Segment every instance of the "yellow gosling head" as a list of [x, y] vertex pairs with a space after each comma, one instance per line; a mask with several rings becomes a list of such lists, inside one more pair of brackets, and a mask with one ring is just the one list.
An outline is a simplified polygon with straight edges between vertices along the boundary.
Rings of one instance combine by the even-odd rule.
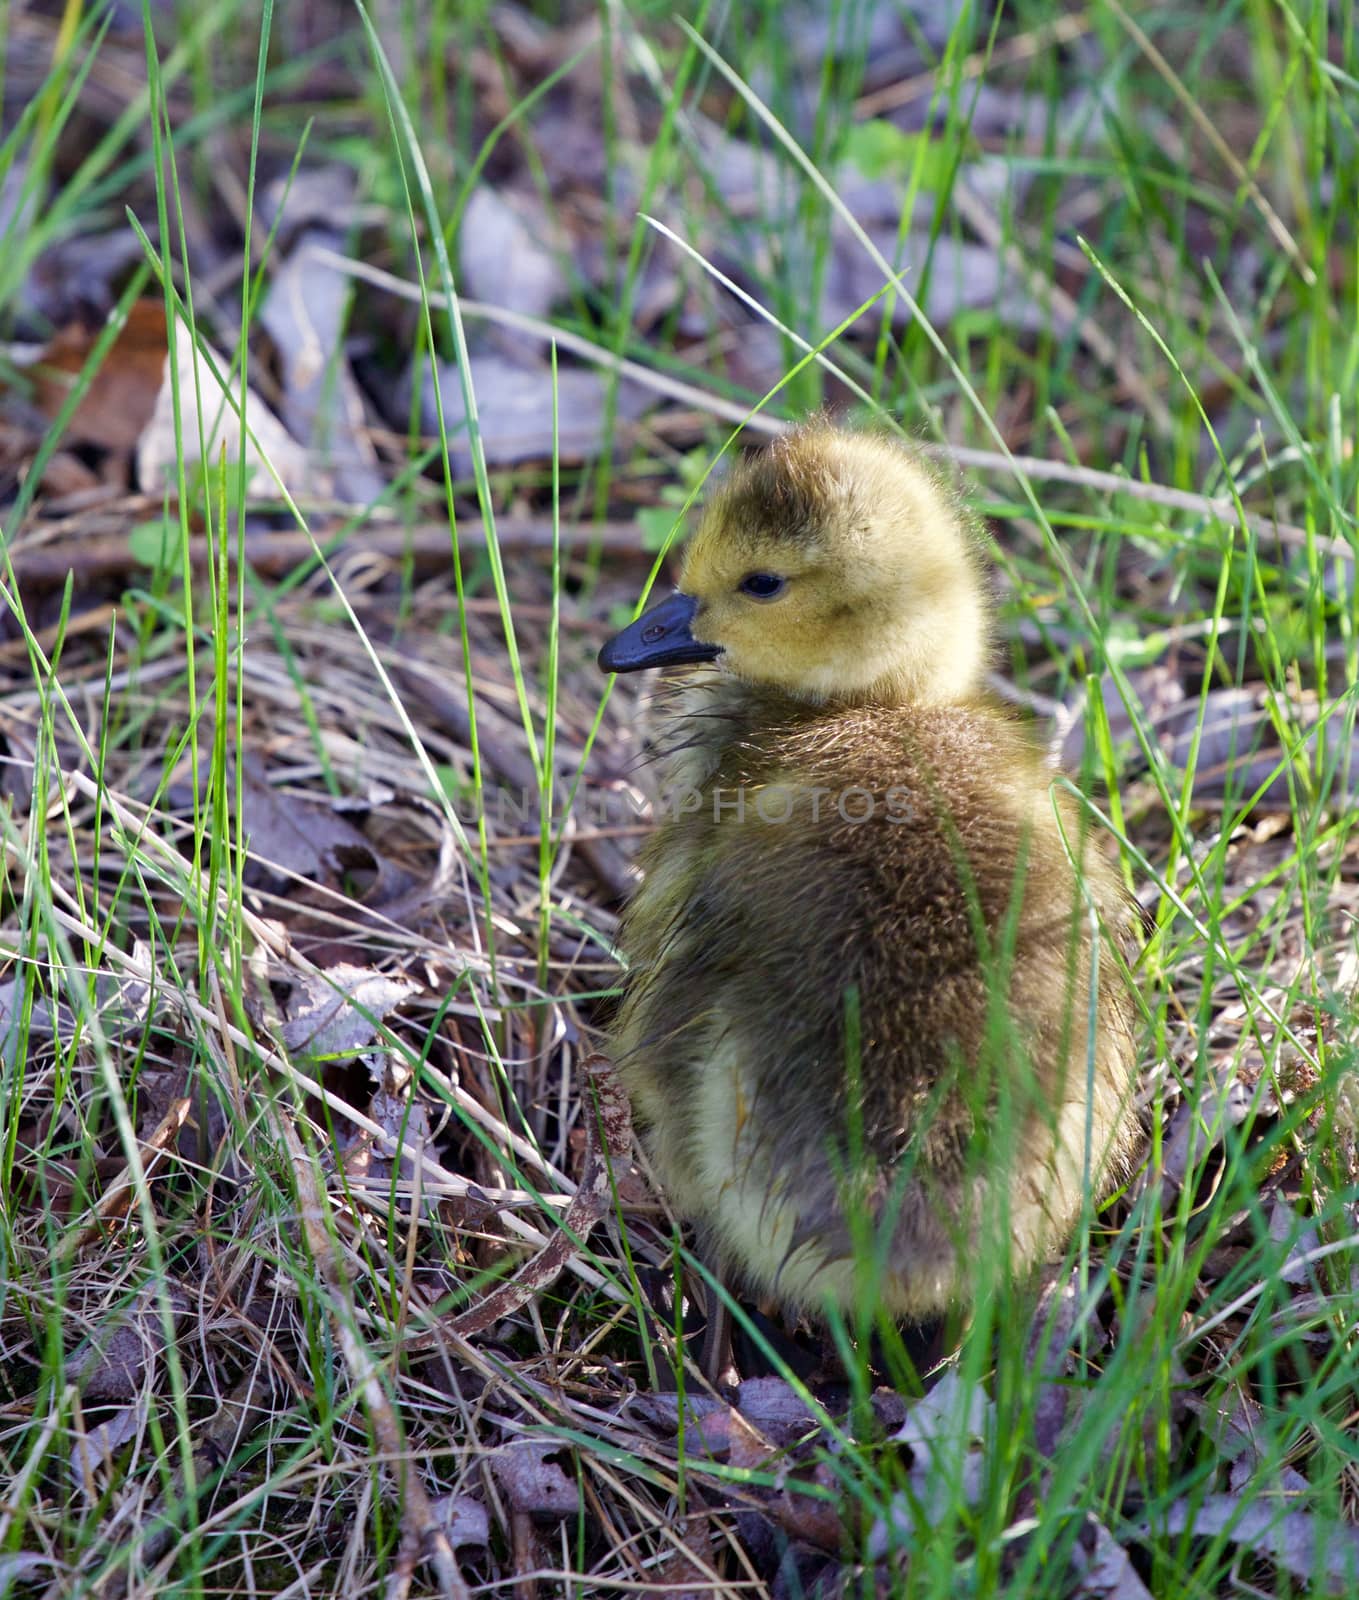
[[684, 554], [678, 591], [611, 640], [600, 653], [600, 665], [611, 672], [710, 659], [739, 679], [813, 701], [951, 703], [973, 698], [979, 691], [988, 649], [988, 617], [974, 535], [948, 493], [906, 449], [885, 438], [813, 424], [790, 435], [738, 466], [713, 496]]

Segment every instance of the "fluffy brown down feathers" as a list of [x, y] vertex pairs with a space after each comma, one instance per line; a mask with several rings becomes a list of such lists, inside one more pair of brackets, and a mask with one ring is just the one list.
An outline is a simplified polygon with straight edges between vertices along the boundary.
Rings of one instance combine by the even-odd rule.
[[716, 657], [682, 685], [660, 730], [667, 812], [643, 854], [644, 875], [621, 930], [630, 968], [610, 1041], [664, 1191], [726, 1273], [796, 1309], [859, 1303], [866, 1291], [895, 1315], [917, 1319], [970, 1296], [987, 1237], [1003, 1240], [1010, 1270], [1022, 1270], [1061, 1248], [1083, 1209], [1125, 1174], [1137, 1138], [1129, 1104], [1134, 1066], [1131, 997], [1094, 925], [1121, 939], [1128, 911], [1116, 878], [1070, 797], [1052, 784], [1027, 734], [981, 691], [989, 630], [977, 542], [950, 498], [905, 450], [885, 440], [816, 427], [790, 437], [735, 471], [709, 503], [660, 628], [640, 618], [600, 656], [606, 666]]

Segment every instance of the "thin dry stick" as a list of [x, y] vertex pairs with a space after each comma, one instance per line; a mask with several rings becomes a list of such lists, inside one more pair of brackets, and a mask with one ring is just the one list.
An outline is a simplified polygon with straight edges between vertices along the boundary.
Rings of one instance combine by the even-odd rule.
[[[738, 425], [774, 435], [782, 431], [785, 425], [772, 418], [751, 414], [749, 408], [722, 399], [696, 387], [616, 355], [580, 335], [541, 319], [491, 304], [459, 298], [459, 308], [466, 317], [487, 321], [558, 344], [559, 348], [633, 380], [656, 393]], [[341, 273], [366, 282], [416, 304], [427, 298], [431, 308], [446, 309], [446, 300], [441, 292], [429, 291], [385, 271], [317, 247], [316, 258]]]
[[468, 1593], [445, 1528], [438, 1520], [405, 1441], [390, 1399], [380, 1379], [377, 1364], [361, 1344], [354, 1330], [354, 1308], [336, 1256], [331, 1228], [327, 1226], [328, 1200], [290, 1117], [281, 1119], [298, 1189], [304, 1235], [330, 1301], [332, 1326], [354, 1383], [372, 1423], [378, 1445], [394, 1481], [402, 1521], [403, 1541], [389, 1594], [405, 1594], [417, 1558], [427, 1560], [435, 1572], [443, 1600], [468, 1600]]
[[581, 1181], [557, 1231], [543, 1248], [509, 1278], [472, 1307], [432, 1329], [403, 1340], [403, 1350], [410, 1352], [432, 1349], [449, 1336], [464, 1341], [510, 1315], [550, 1287], [611, 1207], [613, 1198], [612, 1169], [629, 1161], [632, 1142], [631, 1110], [627, 1095], [608, 1057], [595, 1053], [580, 1063], [585, 1079], [585, 1154]]
[[[922, 447], [927, 455], [970, 469], [1020, 479], [1065, 483], [1100, 493], [1123, 494], [1129, 498], [1237, 525], [1239, 518], [1234, 502], [1228, 497], [1213, 497], [1127, 478], [1123, 475], [1070, 463], [1018, 455], [1008, 458], [997, 452], [958, 446], [930, 444]], [[1260, 537], [1274, 537], [1282, 544], [1303, 546], [1314, 545], [1319, 552], [1354, 561], [1356, 549], [1342, 540], [1312, 534], [1306, 528], [1261, 516], [1247, 519], [1246, 528]]]
[[[19, 546], [10, 551], [16, 578], [25, 589], [58, 587], [74, 572], [82, 584], [115, 578], [147, 566], [130, 534], [114, 534]], [[358, 555], [396, 562], [409, 560], [418, 573], [451, 570], [451, 542], [447, 523], [417, 525], [413, 528], [369, 526], [349, 532], [333, 555], [347, 557]], [[262, 577], [281, 578], [316, 557], [312, 536], [288, 530], [246, 535], [244, 560], [251, 569]], [[633, 523], [607, 523], [560, 528], [559, 535], [563, 547], [598, 546], [621, 555], [633, 553], [651, 560]], [[497, 520], [497, 540], [502, 549], [551, 550], [556, 535], [549, 519], [507, 518]], [[459, 537], [464, 546], [485, 544], [485, 528], [477, 518], [459, 519]], [[191, 540], [187, 556], [194, 569], [205, 570], [214, 552], [206, 539]], [[228, 560], [234, 568], [237, 548], [228, 548]], [[317, 536], [324, 546], [327, 534]]]

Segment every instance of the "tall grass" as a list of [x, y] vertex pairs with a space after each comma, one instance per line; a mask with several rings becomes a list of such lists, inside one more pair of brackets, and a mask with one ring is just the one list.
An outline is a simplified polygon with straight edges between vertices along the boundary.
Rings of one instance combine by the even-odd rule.
[[[862, 130], [871, 6], [828, 7], [848, 45], [809, 77], [795, 68], [798, 25], [784, 7], [601, 7], [599, 50], [582, 42], [475, 145], [474, 49], [510, 72], [488, 8], [406, 6], [289, 60], [275, 10], [218, 3], [145, 40], [144, 79], [75, 165], [56, 165], [105, 60], [136, 61], [100, 8], [68, 7], [51, 63], [0, 149], [0, 178], [22, 161], [21, 218], [0, 260], [0, 316], [14, 318], [31, 264], [54, 243], [132, 211], [147, 250], [4, 513], [4, 603], [28, 676], [9, 685], [10, 762], [31, 761], [4, 817], [0, 1314], [4, 1330], [0, 1591], [69, 1593], [346, 1592], [403, 1581], [420, 1489], [502, 1495], [486, 1464], [493, 1423], [559, 1442], [581, 1511], [560, 1524], [539, 1592], [592, 1593], [648, 1580], [675, 1551], [673, 1520], [783, 1493], [836, 1508], [849, 1584], [873, 1592], [872, 1556], [903, 1596], [1062, 1595], [1093, 1522], [1130, 1550], [1151, 1594], [1320, 1593], [1344, 1580], [1354, 1509], [1351, 1241], [1354, 1234], [1352, 832], [1356, 699], [1356, 46], [1352, 18], [1284, 1], [1145, 15], [1099, 0], [1050, 48], [1051, 8], [1022, 0], [1000, 12], [960, 7], [918, 98], [928, 135]], [[875, 1353], [903, 1394], [920, 1378], [893, 1327], [834, 1329], [850, 1397], [843, 1408], [784, 1372], [821, 1430], [796, 1459], [712, 1460], [683, 1411], [678, 1444], [617, 1422], [627, 1388], [665, 1365], [644, 1279], [708, 1276], [676, 1234], [625, 1197], [564, 1279], [492, 1336], [460, 1342], [443, 1391], [398, 1353], [406, 1322], [473, 1304], [514, 1267], [507, 1239], [535, 1249], [558, 1230], [579, 1089], [561, 1074], [592, 1021], [612, 917], [562, 873], [575, 795], [632, 731], [591, 675], [576, 624], [634, 596], [646, 569], [572, 554], [571, 520], [621, 514], [673, 477], [690, 491], [748, 417], [748, 434], [846, 400], [876, 424], [973, 451], [972, 505], [993, 532], [1007, 675], [1033, 703], [1083, 718], [1083, 802], [1140, 895], [1146, 934], [1138, 965], [1150, 1171], [1067, 1252], [1072, 1299], [1035, 1325], [1031, 1286], [998, 1281], [963, 1333], [925, 1503], [910, 1461], [874, 1424]], [[474, 481], [455, 481], [444, 402], [371, 513], [448, 522], [447, 676], [465, 705], [473, 828], [452, 802], [445, 733], [415, 709], [386, 612], [331, 569], [336, 533], [276, 483], [270, 499], [319, 542], [305, 570], [274, 586], [244, 577], [246, 466], [186, 457], [184, 418], [215, 391], [174, 386], [179, 452], [160, 571], [130, 579], [119, 606], [130, 626], [90, 643], [79, 570], [60, 605], [35, 612], [13, 565], [50, 461], [136, 298], [161, 293], [173, 350], [237, 320], [226, 372], [244, 462], [258, 312], [277, 242], [255, 219], [266, 152], [271, 168], [340, 161], [384, 207], [392, 259], [415, 285], [411, 418], [429, 362], [457, 364]], [[349, 1165], [354, 1109], [330, 1068], [280, 1051], [268, 996], [294, 885], [271, 902], [248, 879], [247, 775], [279, 682], [292, 685], [286, 746], [299, 786], [356, 794], [400, 771], [454, 843], [458, 936], [382, 947], [463, 965], [414, 1030], [340, 987], [392, 1073], [437, 1109], [489, 1154], [503, 1210], [481, 1214], [476, 1183], [449, 1196], [434, 1156], [392, 1162], [382, 1229]], [[603, 247], [617, 290], [574, 282], [551, 356], [585, 350], [611, 379], [629, 360], [712, 398], [697, 471], [661, 435], [614, 455], [615, 389], [599, 462], [505, 471], [485, 459], [455, 247], [467, 196], [510, 148], [528, 149], [553, 89], [591, 65], [602, 82]], [[726, 378], [712, 344], [635, 326], [646, 270], [662, 250], [716, 324], [739, 276], [747, 313], [783, 340], [785, 369], [767, 394]], [[525, 756], [539, 794], [523, 910], [533, 959], [513, 958], [485, 728]], [[983, 306], [933, 326], [922, 311], [948, 242], [990, 226], [1003, 283], [1036, 293], [1037, 332]], [[240, 141], [246, 201], [238, 287], [204, 291], [186, 218], [216, 201], [213, 166], [224, 138]], [[1229, 1485], [1240, 1506], [1312, 1517], [1311, 1571], [1183, 1525]], [[890, 249], [859, 226], [839, 180], [871, 148], [887, 148], [907, 209]], [[545, 625], [531, 608], [541, 584], [497, 534], [518, 496], [545, 507], [552, 526]], [[125, 1395], [88, 1396], [78, 1352], [124, 1328], [147, 1352]], [[351, 656], [371, 684], [369, 752], [348, 743], [323, 672]], [[849, 327], [823, 307], [837, 252], [862, 251], [878, 281]], [[711, 127], [762, 152], [752, 204], [733, 205]], [[975, 131], [988, 84], [1003, 82], [1037, 126], [1026, 136]], [[153, 1108], [187, 1099], [195, 1138], [173, 1162], [148, 1140]], [[360, 92], [328, 105], [298, 95], [316, 62], [344, 63]], [[734, 1588], [750, 1567], [726, 1532], [696, 1555]], [[653, 119], [639, 173], [619, 115], [629, 96]], [[1172, 746], [1156, 723], [1168, 680], [1189, 688]], [[1247, 686], [1262, 714], [1221, 731], [1224, 691]], [[730, 1293], [731, 1312], [776, 1371], [783, 1358]], [[477, 1569], [502, 1582], [522, 1554], [494, 1542]], [[409, 573], [402, 625], [413, 631], [432, 607]], [[975, 164], [983, 151], [1004, 178], [976, 207]], [[1222, 150], [1192, 108], [1248, 130]], [[1056, 1392], [1066, 1412], [1056, 1444], [1044, 1428]], [[1069, 469], [1052, 482], [1014, 456]]]

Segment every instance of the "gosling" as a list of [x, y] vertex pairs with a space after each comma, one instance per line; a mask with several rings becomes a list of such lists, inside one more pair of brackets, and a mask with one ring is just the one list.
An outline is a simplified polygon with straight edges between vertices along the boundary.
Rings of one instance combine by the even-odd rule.
[[694, 664], [659, 735], [664, 818], [649, 841], [620, 938], [630, 964], [609, 1043], [661, 1186], [723, 1276], [796, 1313], [872, 1305], [917, 1324], [973, 1298], [980, 1262], [1008, 1257], [1005, 1270], [1020, 1274], [1063, 1248], [1083, 1210], [1126, 1176], [1134, 1150], [1132, 1000], [1091, 919], [1094, 910], [1115, 942], [1127, 936], [1128, 902], [1067, 792], [1053, 785], [1030, 738], [983, 690], [990, 629], [978, 539], [948, 492], [908, 451], [889, 440], [812, 424], [737, 467], [711, 500], [683, 558], [679, 590], [607, 642], [598, 658], [605, 672]]

